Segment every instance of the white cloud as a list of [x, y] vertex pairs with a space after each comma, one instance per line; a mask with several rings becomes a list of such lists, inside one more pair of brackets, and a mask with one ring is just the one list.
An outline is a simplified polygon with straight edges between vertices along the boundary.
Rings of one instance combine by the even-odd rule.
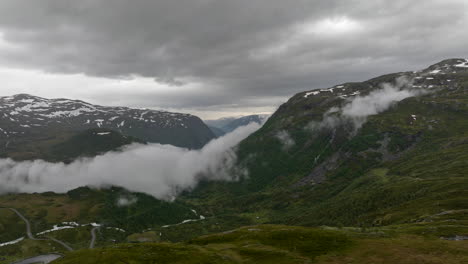
[[380, 89], [375, 90], [366, 95], [358, 96], [348, 99], [344, 105], [340, 107], [333, 107], [324, 113], [322, 122], [313, 121], [308, 124], [307, 128], [312, 130], [324, 128], [333, 128], [346, 123], [351, 122], [353, 126], [354, 132], [360, 128], [366, 122], [368, 117], [374, 115], [381, 113], [387, 110], [395, 104], [407, 98], [421, 95], [427, 92], [426, 90], [412, 88], [412, 82], [406, 78], [402, 77], [397, 79], [395, 85], [388, 83], [383, 83]]
[[78, 160], [70, 164], [52, 163], [38, 160], [34, 161], [18, 162], [7, 159], [0, 159], [0, 192], [42, 192], [51, 191], [61, 193], [81, 186], [104, 187], [112, 185], [123, 187], [131, 191], [142, 192], [161, 199], [170, 199], [182, 190], [194, 187], [200, 179], [221, 180], [234, 180], [241, 175], [235, 173], [246, 173], [242, 170], [235, 171], [236, 156], [233, 148], [242, 140], [259, 128], [259, 124], [249, 124], [248, 126], [242, 127], [225, 136], [212, 141], [200, 150], [189, 150], [167, 145], [152, 144], [148, 145], [133, 145], [120, 152], [111, 152], [93, 158]]
[[134, 196], [120, 196], [117, 200], [117, 206], [122, 207], [131, 206], [129, 205], [135, 204], [138, 200], [138, 198]]
[[294, 146], [295, 145], [295, 141], [294, 140], [289, 133], [285, 130], [281, 130], [275, 135], [277, 139], [281, 142], [283, 146], [283, 150], [287, 150]]
[[368, 116], [375, 115], [384, 111], [391, 107], [394, 104], [404, 99], [422, 94], [424, 90], [407, 89], [410, 83], [408, 80], [400, 78], [401, 79], [397, 79], [397, 84], [393, 85], [386, 83], [382, 84], [382, 88], [374, 91], [365, 96], [357, 96], [347, 103], [341, 110], [343, 117], [353, 120], [358, 129], [365, 121]]
[[318, 35], [318, 37], [323, 36], [340, 36], [344, 34], [348, 34], [355, 33], [363, 29], [363, 25], [358, 21], [345, 16], [341, 16], [337, 17], [331, 17], [316, 21], [305, 23], [299, 27], [299, 33], [303, 35]]

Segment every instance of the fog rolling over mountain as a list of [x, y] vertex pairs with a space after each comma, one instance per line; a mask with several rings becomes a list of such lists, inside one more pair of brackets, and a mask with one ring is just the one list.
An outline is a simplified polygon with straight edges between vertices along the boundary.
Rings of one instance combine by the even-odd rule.
[[93, 128], [105, 128], [117, 131], [124, 135], [131, 136], [150, 143], [170, 144], [175, 146], [193, 149], [199, 149], [215, 137], [210, 130], [197, 116], [146, 109], [135, 109], [124, 107], [109, 107], [94, 105], [79, 100], [59, 99], [47, 99], [26, 94], [19, 94], [14, 96], [0, 97], [0, 155], [23, 159], [43, 158], [41, 154], [42, 149], [62, 141], [81, 131]]
[[[250, 178], [240, 182], [221, 184], [213, 183], [205, 185], [190, 196], [194, 198], [203, 197], [209, 202], [220, 197], [228, 197], [227, 201], [240, 197], [244, 201], [238, 206], [229, 202], [220, 202], [219, 209], [229, 205], [246, 214], [259, 211], [280, 222], [318, 226], [322, 225], [375, 226], [408, 223], [430, 223], [432, 215], [454, 213], [446, 217], [458, 223], [466, 220], [468, 175], [468, 150], [467, 146], [468, 116], [468, 59], [447, 59], [420, 71], [399, 72], [380, 76], [366, 81], [342, 83], [328, 88], [306, 91], [296, 94], [280, 107], [259, 130], [239, 144], [238, 159], [249, 171]], [[468, 229], [464, 228], [456, 232], [465, 233]]]

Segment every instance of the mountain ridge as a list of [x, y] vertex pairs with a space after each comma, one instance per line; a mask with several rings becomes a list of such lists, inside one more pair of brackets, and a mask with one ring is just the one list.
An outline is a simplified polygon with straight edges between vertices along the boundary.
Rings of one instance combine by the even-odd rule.
[[114, 107], [94, 105], [80, 100], [62, 99], [48, 99], [27, 94], [19, 94], [11, 96], [0, 97], [0, 146], [4, 146], [0, 150], [0, 155], [5, 156], [12, 152], [37, 153], [29, 155], [23, 155], [29, 159], [42, 157], [36, 146], [31, 146], [41, 142], [59, 140], [63, 137], [68, 137], [72, 134], [89, 129], [98, 128], [105, 128], [114, 130], [124, 135], [131, 136], [150, 143], [170, 144], [175, 146], [193, 149], [198, 149], [215, 137], [209, 128], [198, 117], [188, 114], [183, 114], [147, 109], [139, 109], [124, 107]]
[[[424, 219], [424, 215], [437, 214], [437, 208], [428, 206], [432, 202], [436, 203], [434, 196], [418, 190], [418, 186], [412, 176], [411, 162], [420, 166], [419, 171], [440, 171], [437, 167], [446, 169], [421, 180], [426, 185], [424, 189], [448, 197], [437, 202], [447, 204], [441, 211], [468, 209], [468, 201], [443, 188], [454, 188], [460, 193], [462, 186], [468, 186], [468, 176], [462, 168], [468, 169], [468, 164], [462, 160], [468, 153], [463, 147], [468, 129], [468, 59], [448, 59], [430, 66], [424, 70], [388, 74], [362, 82], [345, 83], [328, 88], [301, 92], [293, 96], [272, 115], [262, 128], [240, 143], [238, 150], [239, 165], [248, 170], [250, 176], [236, 183], [204, 183], [193, 193], [187, 193], [184, 199], [202, 201], [214, 211], [248, 215], [258, 213], [264, 216], [266, 222], [301, 225], [384, 225]], [[390, 103], [381, 111], [364, 116], [359, 128], [343, 112], [355, 102], [367, 102], [369, 98], [380, 100], [385, 94], [381, 91], [389, 91], [397, 95], [408, 92], [403, 98]], [[442, 181], [443, 177], [450, 177], [450, 182], [457, 182], [458, 187], [449, 187], [448, 183], [440, 186], [441, 190], [436, 191], [437, 185], [430, 185], [430, 181]], [[442, 155], [448, 157], [449, 149], [453, 164], [439, 160]], [[414, 210], [416, 199], [425, 201], [426, 205]], [[433, 164], [424, 163], [419, 156], [434, 160]], [[450, 198], [459, 200], [458, 204], [450, 202]], [[401, 211], [397, 210], [403, 203], [407, 204]], [[402, 77], [408, 79], [402, 83], [398, 80]], [[381, 191], [375, 193], [370, 186]], [[389, 191], [393, 195], [381, 196]], [[448, 175], [459, 175], [455, 179]], [[402, 192], [397, 191], [399, 184]], [[227, 202], [236, 199], [236, 203]]]

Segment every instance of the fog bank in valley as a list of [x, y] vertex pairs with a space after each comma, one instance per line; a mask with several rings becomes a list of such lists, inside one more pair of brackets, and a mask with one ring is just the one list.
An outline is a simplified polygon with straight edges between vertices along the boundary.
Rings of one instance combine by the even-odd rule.
[[201, 179], [218, 180], [234, 180], [246, 171], [239, 170], [232, 174], [237, 159], [234, 148], [237, 144], [259, 128], [259, 124], [249, 124], [209, 143], [200, 150], [189, 150], [168, 145], [153, 144], [145, 145], [134, 144], [126, 147], [121, 151], [109, 152], [93, 158], [86, 158], [77, 160], [70, 164], [45, 162], [41, 160], [18, 162], [8, 159], [0, 159], [0, 193], [13, 192], [24, 192], [28, 193], [49, 191], [62, 193], [81, 186], [89, 186], [97, 188], [112, 186], [120, 186], [132, 191], [146, 193], [160, 199], [172, 199], [178, 192], [195, 187]]

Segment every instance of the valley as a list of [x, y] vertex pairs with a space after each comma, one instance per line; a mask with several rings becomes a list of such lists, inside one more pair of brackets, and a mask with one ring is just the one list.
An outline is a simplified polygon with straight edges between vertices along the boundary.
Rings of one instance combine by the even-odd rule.
[[[199, 180], [195, 186], [178, 191], [176, 199], [157, 199], [149, 193], [127, 190], [125, 186], [81, 187], [64, 193], [42, 192], [19, 193], [11, 191], [0, 196], [0, 262], [6, 263], [46, 254], [64, 255], [53, 263], [211, 263], [468, 263], [468, 75], [468, 59], [448, 59], [420, 71], [389, 74], [362, 82], [346, 83], [327, 88], [298, 93], [281, 106], [264, 124], [235, 147], [235, 166], [228, 167], [234, 180], [196, 176]], [[146, 140], [114, 129], [101, 127], [83, 130], [49, 150], [48, 157], [71, 162], [78, 157], [92, 157], [134, 143], [145, 144]], [[14, 244], [1, 245], [6, 242], [15, 240]]]
[[468, 264], [468, 34], [468, 0], [389, 1], [361, 0], [346, 1], [334, 0], [138, 0], [126, 1], [104, 0], [71, 1], [63, 0], [0, 0], [0, 264]]

